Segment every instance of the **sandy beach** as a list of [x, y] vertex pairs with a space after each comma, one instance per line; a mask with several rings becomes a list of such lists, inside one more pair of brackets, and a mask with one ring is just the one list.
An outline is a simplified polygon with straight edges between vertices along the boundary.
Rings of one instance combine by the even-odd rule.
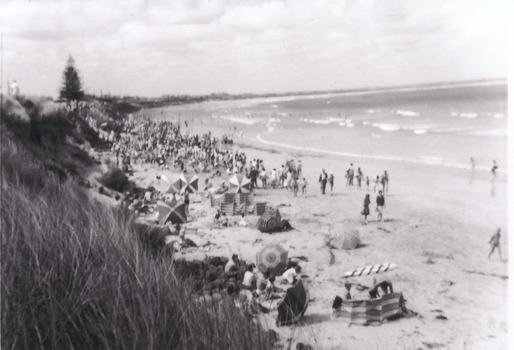
[[[186, 226], [198, 228], [199, 235], [189, 235], [193, 241], [209, 240], [212, 244], [208, 248], [190, 249], [185, 253], [177, 253], [177, 258], [202, 259], [206, 256], [231, 256], [234, 252], [247, 262], [254, 262], [257, 251], [269, 243], [279, 243], [289, 251], [289, 256], [306, 256], [308, 261], [302, 263], [304, 279], [310, 299], [308, 310], [299, 325], [276, 328], [272, 314], [264, 318], [268, 325], [280, 334], [282, 343], [304, 342], [323, 349], [358, 348], [434, 348], [463, 349], [506, 348], [507, 324], [507, 211], [506, 177], [503, 171], [496, 180], [493, 193], [489, 171], [477, 169], [472, 176], [470, 168], [387, 160], [367, 159], [297, 150], [265, 143], [266, 129], [264, 125], [256, 128], [246, 127], [242, 137], [236, 137], [233, 149], [245, 152], [249, 159], [263, 159], [266, 169], [278, 168], [288, 159], [301, 160], [308, 187], [307, 195], [294, 197], [293, 193], [284, 189], [258, 189], [254, 191], [256, 201], [267, 202], [292, 223], [293, 231], [265, 235], [253, 227], [212, 228], [212, 218], [215, 212], [207, 198], [190, 205], [191, 218]], [[343, 295], [345, 280], [342, 273], [357, 268], [385, 262], [397, 263], [398, 268], [380, 275], [350, 278], [352, 282], [369, 286], [373, 284], [373, 277], [390, 279], [396, 291], [403, 293], [412, 316], [374, 326], [350, 326], [331, 317], [331, 305], [335, 295]], [[387, 194], [383, 222], [378, 222], [374, 211], [376, 195], [371, 181], [369, 189], [345, 186], [344, 174], [350, 163], [362, 168], [365, 174], [381, 174], [386, 168], [390, 176], [390, 186]], [[139, 186], [153, 186], [164, 192], [166, 186], [155, 177], [164, 173], [172, 177], [180, 175], [177, 171], [143, 165], [136, 167], [132, 178]], [[206, 118], [201, 123], [194, 121], [193, 132], [200, 134], [210, 129], [216, 137], [240, 125], [230, 120]], [[332, 236], [357, 229], [363, 245], [354, 250], [331, 249], [327, 243]], [[335, 174], [334, 195], [321, 195], [317, 177], [323, 168]], [[498, 226], [505, 232], [501, 239], [503, 261], [496, 251], [488, 261], [489, 239]], [[368, 224], [364, 225], [360, 213], [365, 193], [371, 193], [372, 209]], [[229, 179], [228, 175], [213, 178], [215, 186]], [[259, 217], [250, 214], [247, 221], [255, 226]], [[207, 174], [199, 174], [201, 187]], [[239, 217], [230, 217], [232, 223]]]

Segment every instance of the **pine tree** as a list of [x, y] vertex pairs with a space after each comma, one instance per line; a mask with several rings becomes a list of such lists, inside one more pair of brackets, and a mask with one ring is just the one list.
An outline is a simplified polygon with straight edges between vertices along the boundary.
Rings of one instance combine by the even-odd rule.
[[69, 104], [72, 101], [76, 101], [77, 105], [79, 100], [84, 96], [84, 94], [78, 72], [75, 67], [75, 63], [72, 57], [69, 56], [65, 69], [63, 73], [63, 78], [62, 87], [60, 91], [60, 98], [67, 100]]

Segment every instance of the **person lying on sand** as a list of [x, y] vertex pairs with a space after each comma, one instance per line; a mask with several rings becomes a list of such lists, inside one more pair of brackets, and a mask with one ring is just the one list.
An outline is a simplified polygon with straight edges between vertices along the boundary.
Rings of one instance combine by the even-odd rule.
[[393, 293], [393, 286], [391, 282], [387, 279], [383, 279], [380, 283], [376, 283], [370, 290], [369, 293], [370, 299], [375, 299], [379, 297], [380, 295], [378, 290], [381, 289], [384, 295], [386, 294]]

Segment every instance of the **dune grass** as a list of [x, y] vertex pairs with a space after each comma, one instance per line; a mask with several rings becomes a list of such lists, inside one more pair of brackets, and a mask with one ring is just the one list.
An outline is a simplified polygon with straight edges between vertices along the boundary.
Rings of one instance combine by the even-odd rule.
[[189, 349], [272, 349], [272, 339], [259, 323], [248, 319], [229, 301], [208, 303], [200, 302], [188, 282], [175, 277], [170, 255], [165, 248], [156, 252], [148, 250], [137, 235], [132, 215], [122, 207], [107, 207], [90, 198], [84, 190], [71, 179], [64, 180], [50, 170], [30, 152], [23, 150], [21, 145], [2, 137], [2, 191], [0, 215], [1, 223], [1, 348], [7, 349]]

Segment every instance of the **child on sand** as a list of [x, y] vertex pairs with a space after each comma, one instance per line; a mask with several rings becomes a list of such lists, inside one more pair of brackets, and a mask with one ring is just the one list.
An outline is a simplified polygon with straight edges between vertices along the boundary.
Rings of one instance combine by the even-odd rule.
[[499, 256], [500, 254], [500, 259], [502, 259], [501, 253], [500, 244], [499, 240], [501, 235], [500, 234], [501, 229], [499, 227], [496, 232], [491, 238], [489, 242], [489, 243], [491, 246], [491, 250], [488, 256], [488, 259], [490, 259], [490, 257], [496, 248], [498, 248]]

